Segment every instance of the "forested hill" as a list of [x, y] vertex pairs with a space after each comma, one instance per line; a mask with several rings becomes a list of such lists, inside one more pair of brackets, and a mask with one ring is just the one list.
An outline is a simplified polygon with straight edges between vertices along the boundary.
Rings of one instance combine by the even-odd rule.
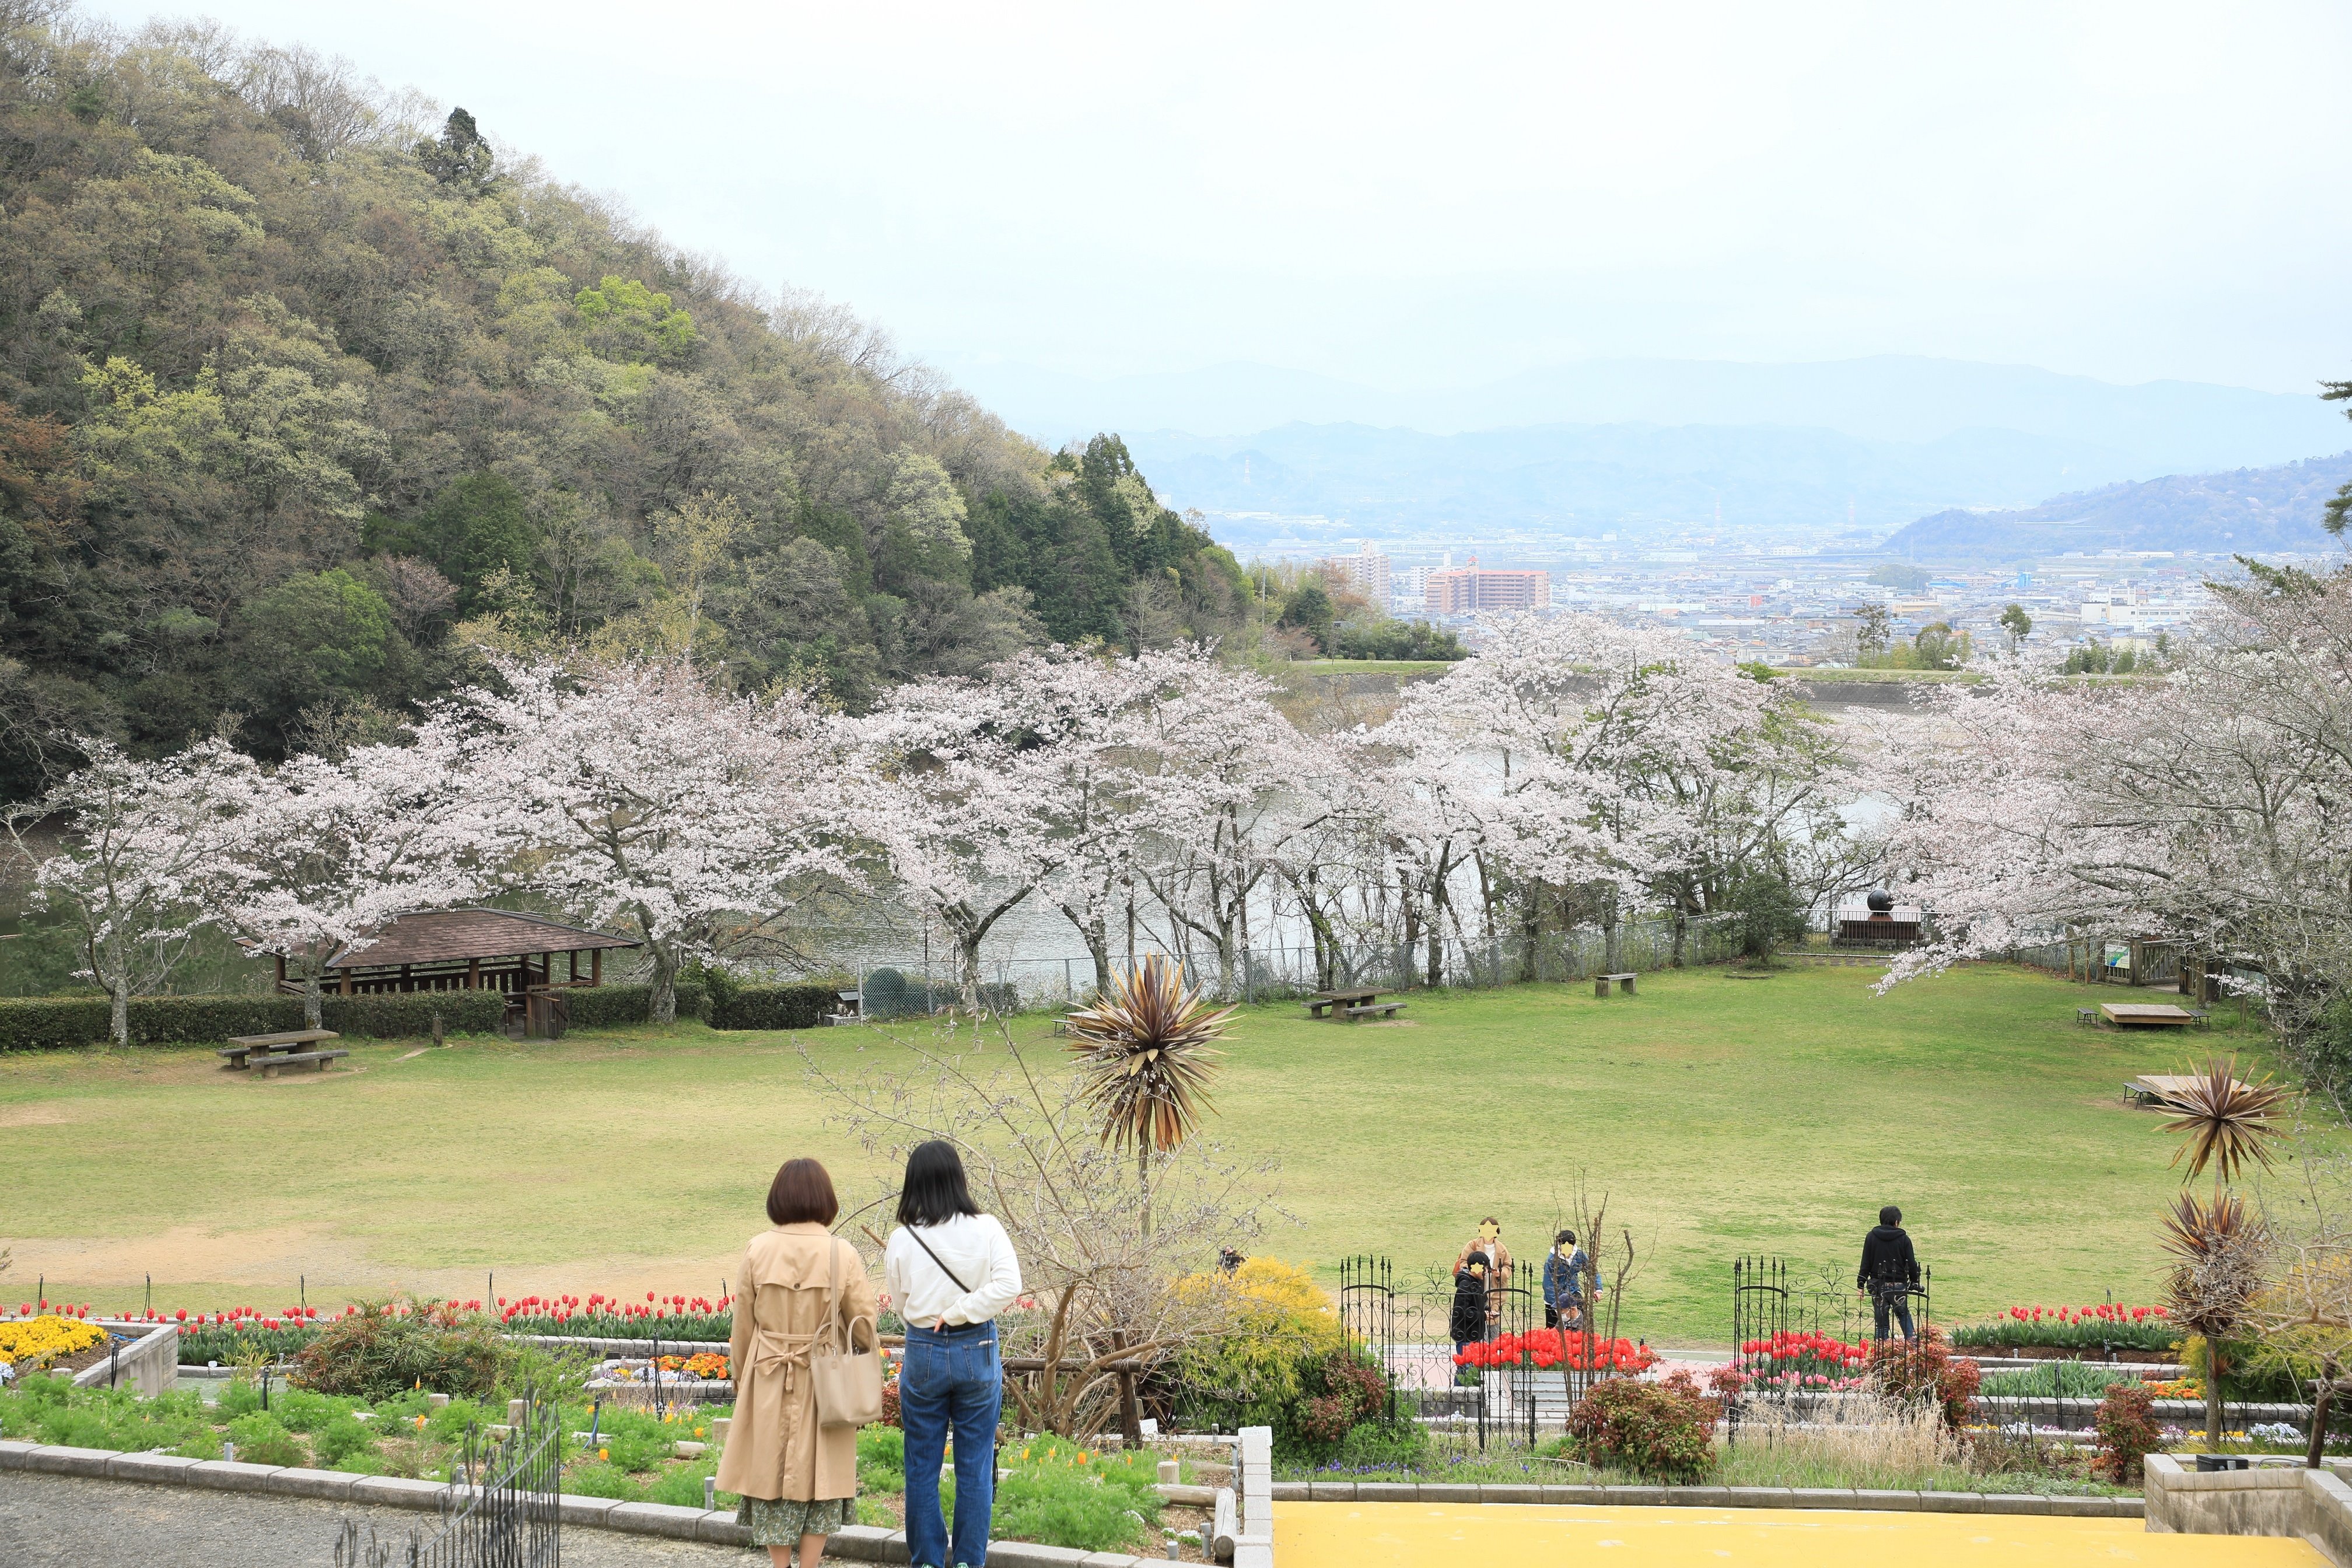
[[2179, 475], [2062, 496], [2032, 509], [1982, 512], [1953, 509], [1921, 518], [1893, 534], [1881, 549], [1923, 561], [1973, 559], [2018, 560], [2077, 551], [2127, 550], [2190, 551], [2219, 554], [2324, 551], [2334, 547], [2323, 526], [2327, 502], [2352, 479], [2352, 452], [2295, 463], [2213, 474]]
[[59, 734], [81, 731], [162, 751], [234, 716], [240, 742], [265, 755], [371, 731], [469, 672], [484, 646], [580, 642], [614, 653], [688, 647], [744, 684], [816, 679], [852, 707], [908, 674], [968, 670], [1043, 638], [1139, 643], [1222, 631], [1241, 595], [1235, 563], [1154, 499], [1115, 437], [1048, 456], [840, 310], [809, 300], [770, 300], [528, 163], [498, 155], [469, 116], [417, 110], [308, 53], [242, 47], [205, 24], [117, 36], [34, 0], [0, 0], [0, 799], [21, 795]]

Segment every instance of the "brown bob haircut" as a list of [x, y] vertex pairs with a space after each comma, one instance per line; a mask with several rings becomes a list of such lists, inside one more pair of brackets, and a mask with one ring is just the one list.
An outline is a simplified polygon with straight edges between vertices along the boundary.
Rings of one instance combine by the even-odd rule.
[[768, 1194], [766, 1211], [772, 1224], [779, 1226], [811, 1222], [830, 1226], [838, 1215], [838, 1200], [828, 1173], [819, 1161], [810, 1158], [796, 1158], [787, 1161], [777, 1173]]

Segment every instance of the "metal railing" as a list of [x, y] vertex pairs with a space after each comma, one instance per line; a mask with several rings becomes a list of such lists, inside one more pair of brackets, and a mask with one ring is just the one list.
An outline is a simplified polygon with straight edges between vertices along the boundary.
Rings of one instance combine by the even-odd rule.
[[533, 1403], [522, 1421], [492, 1445], [470, 1424], [456, 1466], [457, 1473], [437, 1498], [439, 1523], [429, 1538], [422, 1529], [412, 1529], [404, 1541], [382, 1539], [372, 1524], [363, 1540], [357, 1521], [345, 1519], [334, 1548], [334, 1568], [559, 1568], [561, 1553], [561, 1417], [554, 1403]]

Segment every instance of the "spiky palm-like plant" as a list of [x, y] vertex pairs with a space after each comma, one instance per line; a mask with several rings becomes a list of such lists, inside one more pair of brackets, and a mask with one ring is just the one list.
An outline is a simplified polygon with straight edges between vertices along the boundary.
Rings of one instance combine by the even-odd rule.
[[1181, 964], [1153, 954], [1123, 975], [1115, 975], [1092, 1006], [1069, 1015], [1070, 1050], [1080, 1058], [1081, 1093], [1102, 1118], [1102, 1141], [1120, 1149], [1132, 1144], [1137, 1153], [1144, 1230], [1150, 1229], [1150, 1163], [1153, 1154], [1172, 1152], [1194, 1132], [1211, 1105], [1207, 1094], [1220, 1055], [1213, 1047], [1235, 1009], [1208, 1006], [1200, 991], [1185, 987]]
[[2271, 1238], [2265, 1226], [2239, 1196], [2217, 1189], [2210, 1203], [2184, 1191], [2163, 1220], [2162, 1244], [2174, 1259], [2166, 1285], [2172, 1320], [2206, 1341], [2206, 1437], [2209, 1450], [2219, 1449], [2222, 1415], [2221, 1384], [2222, 1340], [2240, 1328], [2262, 1289]]
[[2185, 1136], [2171, 1163], [2177, 1166], [2184, 1157], [2190, 1161], [2184, 1180], [2192, 1180], [2212, 1163], [2218, 1186], [2234, 1180], [2249, 1162], [2270, 1170], [2273, 1159], [2267, 1142], [2281, 1135], [2275, 1120], [2287, 1099], [2287, 1090], [2265, 1079], [2251, 1083], [2237, 1079], [2234, 1057], [2226, 1062], [2209, 1059], [2186, 1087], [2167, 1097], [2178, 1113], [2160, 1129]]

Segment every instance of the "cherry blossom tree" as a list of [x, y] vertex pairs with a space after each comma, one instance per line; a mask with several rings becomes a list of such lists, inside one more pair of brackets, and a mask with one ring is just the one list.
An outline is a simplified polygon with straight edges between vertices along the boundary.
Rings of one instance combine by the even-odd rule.
[[481, 819], [488, 803], [462, 787], [473, 760], [456, 725], [445, 715], [417, 726], [411, 743], [356, 747], [339, 762], [307, 754], [244, 778], [232, 832], [221, 856], [211, 909], [216, 921], [254, 952], [280, 956], [300, 981], [307, 1024], [320, 1026], [325, 965], [340, 950], [366, 947], [383, 925], [404, 912], [449, 907], [475, 897], [495, 877], [504, 847]]
[[[128, 1001], [163, 984], [184, 952], [209, 905], [254, 763], [219, 740], [207, 740], [161, 762], [141, 762], [108, 742], [87, 737], [75, 742], [88, 763], [36, 800], [9, 811], [5, 820], [16, 848], [35, 863], [29, 900], [35, 909], [58, 913], [78, 931], [87, 967], [77, 973], [103, 988], [111, 999], [110, 1035], [117, 1046], [129, 1046]], [[27, 840], [27, 829], [41, 822], [55, 822], [66, 831], [56, 851], [37, 856]]]
[[[1938, 915], [1939, 941], [1895, 965], [1888, 983], [2061, 932], [2174, 939], [2260, 973], [2273, 1022], [2298, 1047], [2327, 1002], [2352, 985], [2352, 570], [2326, 577], [2261, 568], [2216, 592], [2238, 623], [2208, 643], [2189, 647], [2161, 679], [2117, 683], [2058, 679], [2011, 665], [1976, 688], [1942, 689], [1917, 721], [1883, 724], [1874, 752], [1873, 786], [1897, 809], [1885, 840], [1886, 867]], [[2346, 1064], [2305, 1063], [2332, 1082]]]
[[468, 792], [481, 833], [510, 852], [515, 883], [539, 891], [587, 924], [621, 930], [643, 942], [650, 963], [654, 1020], [675, 1018], [677, 976], [688, 960], [719, 958], [723, 947], [784, 928], [813, 897], [863, 885], [863, 835], [877, 799], [860, 770], [854, 727], [790, 688], [751, 697], [728, 697], [685, 660], [604, 665], [569, 674], [550, 666], [503, 666], [504, 692], [472, 689], [456, 699], [449, 714], [473, 731]]

